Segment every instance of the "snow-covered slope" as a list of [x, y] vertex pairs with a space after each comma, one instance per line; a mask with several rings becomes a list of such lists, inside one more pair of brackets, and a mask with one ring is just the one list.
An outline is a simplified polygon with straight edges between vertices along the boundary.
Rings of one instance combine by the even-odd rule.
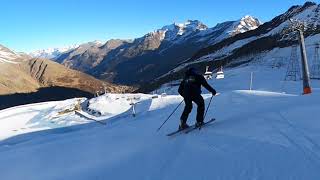
[[[35, 128], [37, 124], [45, 128], [45, 124], [59, 108], [64, 109], [77, 100], [49, 103], [0, 111], [0, 122], [2, 141], [0, 141], [0, 160], [1, 178], [6, 179], [33, 179], [148, 179], [160, 180], [169, 179], [219, 179], [223, 180], [236, 179], [242, 180], [253, 179], [265, 180], [276, 179], [317, 179], [320, 175], [319, 169], [320, 165], [320, 128], [318, 120], [319, 115], [320, 85], [319, 81], [312, 81], [314, 93], [310, 95], [301, 96], [301, 82], [282, 82], [285, 70], [253, 65], [232, 69], [225, 69], [225, 79], [209, 81], [221, 93], [214, 98], [208, 112], [207, 118], [216, 117], [217, 121], [199, 131], [184, 135], [168, 138], [166, 134], [177, 129], [183, 106], [179, 107], [177, 111], [158, 133], [156, 130], [183, 98], [176, 95], [176, 87], [166, 91], [173, 95], [161, 96], [153, 96], [140, 94], [124, 95], [110, 94], [90, 100], [89, 106], [108, 115], [108, 109], [117, 115], [104, 121], [108, 124], [104, 126], [94, 122], [79, 125], [24, 134], [22, 127]], [[71, 125], [71, 122], [83, 123], [87, 121], [70, 113], [57, 118], [56, 123], [63, 121], [62, 125]], [[134, 99], [139, 102], [136, 106], [137, 113], [135, 117], [130, 116], [130, 99]], [[250, 79], [250, 72], [254, 72], [253, 85], [253, 91], [248, 91]], [[195, 114], [195, 109], [189, 117], [189, 122], [194, 124]], [[211, 95], [204, 92], [203, 96], [207, 105]], [[18, 128], [14, 133], [9, 132]]]

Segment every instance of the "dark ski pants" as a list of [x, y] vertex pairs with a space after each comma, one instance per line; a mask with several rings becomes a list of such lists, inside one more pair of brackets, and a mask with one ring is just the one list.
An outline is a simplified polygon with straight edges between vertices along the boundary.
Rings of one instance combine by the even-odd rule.
[[197, 116], [196, 118], [197, 122], [203, 122], [204, 118], [204, 116], [205, 106], [203, 96], [202, 98], [201, 94], [199, 94], [192, 96], [188, 96], [184, 97], [185, 107], [180, 119], [185, 123], [186, 123], [189, 115], [192, 110], [192, 102], [195, 102], [197, 105]]

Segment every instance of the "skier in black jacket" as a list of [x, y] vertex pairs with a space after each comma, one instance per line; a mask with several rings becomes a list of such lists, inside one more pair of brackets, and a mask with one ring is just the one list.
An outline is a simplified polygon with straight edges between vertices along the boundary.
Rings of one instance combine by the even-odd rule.
[[202, 125], [204, 120], [204, 116], [205, 106], [203, 97], [201, 95], [201, 85], [205, 87], [207, 90], [211, 92], [213, 96], [216, 95], [216, 91], [209, 85], [204, 77], [196, 72], [195, 68], [190, 68], [185, 72], [185, 76], [184, 78], [180, 84], [178, 91], [180, 95], [184, 98], [185, 106], [184, 110], [180, 118], [181, 122], [179, 129], [184, 129], [190, 126], [186, 123], [187, 121], [188, 116], [192, 109], [192, 102], [195, 102], [197, 105], [197, 115], [196, 119], [197, 121], [196, 126], [198, 127]]

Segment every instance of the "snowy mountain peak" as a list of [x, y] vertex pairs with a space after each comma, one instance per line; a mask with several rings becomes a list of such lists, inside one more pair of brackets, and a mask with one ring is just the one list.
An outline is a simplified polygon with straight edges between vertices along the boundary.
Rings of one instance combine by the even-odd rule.
[[202, 30], [207, 29], [207, 26], [205, 25], [201, 22], [197, 20], [187, 20], [186, 22], [182, 23], [176, 23], [176, 22], [172, 24], [168, 25], [162, 27], [161, 30], [167, 30], [172, 31], [178, 29], [190, 29], [197, 30], [195, 29]]
[[[94, 40], [94, 41], [86, 43], [84, 43], [84, 44], [96, 46], [100, 46], [104, 44], [104, 42], [99, 40]], [[81, 46], [81, 45], [80, 44], [80, 46]]]
[[201, 22], [197, 20], [188, 20], [184, 23], [174, 23], [170, 25], [167, 25], [163, 27], [159, 30], [156, 31], [159, 32], [165, 32], [165, 38], [171, 40], [175, 39], [177, 36], [181, 36], [194, 32], [198, 31], [207, 30], [208, 28], [206, 25]]
[[262, 24], [259, 19], [249, 15], [244, 16], [243, 18], [241, 18], [240, 22], [250, 24], [254, 23], [252, 24], [258, 24], [258, 25]]
[[262, 23], [256, 18], [252, 16], [248, 15], [247, 15], [242, 18], [234, 23], [233, 29], [234, 30], [230, 31], [230, 35], [234, 35], [245, 32], [251, 30], [253, 30], [259, 27]]
[[181, 29], [199, 30], [206, 30], [208, 27], [204, 24], [201, 22], [197, 20], [188, 20], [184, 23], [174, 23], [175, 26], [180, 28]]

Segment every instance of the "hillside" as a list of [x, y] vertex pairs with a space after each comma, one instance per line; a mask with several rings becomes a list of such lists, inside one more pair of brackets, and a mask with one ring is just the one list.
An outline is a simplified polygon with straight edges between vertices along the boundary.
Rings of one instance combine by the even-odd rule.
[[20, 69], [20, 67], [19, 63], [23, 62], [23, 60], [28, 59], [28, 57], [24, 57], [1, 45], [0, 46], [0, 95], [7, 94], [36, 91], [35, 90], [40, 87], [36, 80], [29, 76], [28, 73]]
[[63, 87], [76, 88], [87, 92], [96, 93], [97, 91], [104, 92], [104, 86], [107, 92], [123, 92], [127, 91], [130, 87], [122, 86], [117, 86], [110, 83], [98, 80], [93, 77], [79, 71], [69, 69], [55, 62], [46, 59], [42, 59], [36, 58], [38, 59], [31, 59], [20, 64], [21, 68], [30, 75], [34, 79], [44, 87], [57, 86]]
[[98, 93], [100, 94], [104, 92], [130, 92], [134, 90], [134, 88], [126, 86], [120, 86], [99, 80], [91, 76], [76, 70], [69, 69], [62, 65], [47, 59], [32, 58], [24, 54], [16, 53], [7, 48], [0, 46], [0, 100], [2, 103], [0, 109], [18, 105], [53, 100], [59, 100], [76, 97], [91, 97]]
[[81, 72], [74, 70], [69, 69], [55, 62], [51, 61], [47, 59], [35, 58], [18, 54], [3, 46], [0, 46], [0, 69], [1, 67], [0, 76], [0, 86], [0, 95], [11, 94], [15, 93], [28, 92], [32, 92], [36, 91], [39, 87], [50, 87], [55, 86], [71, 88], [75, 88], [94, 94], [97, 92], [101, 93], [105, 90], [108, 92], [121, 92], [132, 91], [132, 88], [124, 86], [117, 86], [110, 83], [98, 80], [91, 76]]

